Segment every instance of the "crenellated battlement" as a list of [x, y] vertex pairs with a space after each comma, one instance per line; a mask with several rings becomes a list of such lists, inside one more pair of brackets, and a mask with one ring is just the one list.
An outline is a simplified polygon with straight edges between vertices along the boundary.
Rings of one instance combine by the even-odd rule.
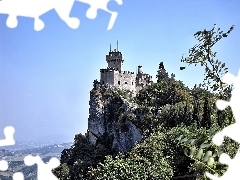
[[134, 72], [126, 71], [122, 71], [122, 74], [134, 74]]
[[117, 53], [113, 52], [109, 52], [109, 53], [110, 54], [106, 55], [106, 59], [109, 60], [109, 59], [118, 60], [122, 60], [123, 56], [122, 56], [121, 52], [115, 52]]
[[110, 50], [108, 54], [106, 56], [106, 60], [108, 64], [108, 68], [100, 69], [100, 79], [99, 83], [94, 84], [99, 87], [99, 85], [106, 85], [115, 86], [119, 88], [129, 90], [134, 92], [134, 94], [144, 87], [145, 86], [146, 86], [152, 82], [152, 78], [153, 77], [148, 74], [142, 72], [141, 67], [143, 66], [138, 66], [138, 72], [136, 75], [134, 72], [128, 71], [122, 71], [122, 67], [124, 59], [123, 55], [122, 54], [118, 49], [119, 48], [113, 50], [112, 52], [111, 47], [110, 45]]
[[101, 74], [102, 73], [105, 73], [117, 71], [118, 70], [116, 70], [113, 68], [108, 68], [106, 69], [100, 69]]

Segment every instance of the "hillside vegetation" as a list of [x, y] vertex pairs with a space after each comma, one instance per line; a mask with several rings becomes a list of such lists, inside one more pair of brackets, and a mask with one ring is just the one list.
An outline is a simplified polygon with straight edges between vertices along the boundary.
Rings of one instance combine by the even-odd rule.
[[[224, 37], [227, 37], [233, 29], [233, 26], [225, 33], [215, 26], [210, 30], [199, 31], [194, 34], [199, 43], [189, 50], [189, 55], [185, 58], [183, 57], [181, 61], [189, 64], [202, 65], [205, 69], [205, 78], [202, 84], [197, 85], [193, 88], [189, 88], [182, 82], [176, 80], [174, 74], [169, 75], [165, 69], [160, 69], [157, 73], [158, 82], [145, 87], [134, 97], [129, 97], [128, 93], [118, 89], [114, 92], [110, 89], [106, 89], [96, 92], [104, 95], [108, 94], [109, 98], [114, 100], [115, 105], [123, 97], [135, 106], [130, 113], [114, 108], [110, 114], [116, 119], [122, 123], [123, 127], [126, 120], [131, 121], [142, 133], [142, 140], [135, 145], [130, 151], [124, 153], [120, 153], [111, 147], [112, 137], [105, 133], [94, 146], [89, 142], [87, 132], [85, 135], [79, 134], [75, 135], [74, 143], [71, 148], [63, 150], [61, 156], [61, 165], [53, 171], [60, 180], [99, 179], [117, 179], [121, 180], [130, 179], [134, 180], [153, 179], [207, 179], [204, 174], [206, 171], [220, 176], [226, 171], [227, 166], [217, 162], [221, 153], [225, 152], [232, 157], [235, 155], [239, 145], [231, 139], [226, 138], [222, 146], [217, 146], [212, 143], [212, 137], [219, 131], [225, 127], [235, 122], [231, 109], [228, 108], [223, 111], [218, 110], [215, 105], [216, 99], [229, 99], [231, 94], [232, 86], [226, 85], [221, 80], [223, 74], [227, 72], [225, 64], [216, 59], [216, 53], [212, 49], [213, 45]], [[106, 106], [113, 105], [108, 103]]]

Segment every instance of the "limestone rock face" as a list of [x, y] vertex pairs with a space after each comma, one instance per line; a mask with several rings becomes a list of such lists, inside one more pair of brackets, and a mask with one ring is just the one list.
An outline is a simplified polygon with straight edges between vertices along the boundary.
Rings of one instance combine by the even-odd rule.
[[105, 133], [105, 127], [104, 106], [98, 102], [98, 101], [97, 97], [94, 97], [91, 92], [90, 95], [90, 99], [89, 103], [90, 107], [89, 111], [88, 126], [89, 135], [89, 139], [91, 143], [91, 144], [95, 144], [97, 139], [97, 137], [99, 137]]
[[136, 143], [137, 142], [141, 140], [142, 136], [140, 131], [132, 122], [128, 121], [125, 122], [125, 123], [128, 129], [128, 131], [120, 133], [114, 133], [114, 137], [113, 146], [112, 144], [113, 148], [114, 148], [120, 152], [125, 152], [130, 150]]
[[95, 145], [97, 143], [98, 139], [103, 137], [104, 135], [113, 138], [111, 147], [120, 152], [124, 152], [128, 151], [138, 142], [142, 139], [141, 130], [134, 125], [128, 118], [128, 115], [132, 113], [133, 106], [125, 99], [116, 92], [113, 88], [109, 87], [100, 87], [96, 89], [93, 89], [90, 93], [90, 99], [89, 103], [90, 107], [89, 111], [88, 128], [88, 138], [91, 144]]

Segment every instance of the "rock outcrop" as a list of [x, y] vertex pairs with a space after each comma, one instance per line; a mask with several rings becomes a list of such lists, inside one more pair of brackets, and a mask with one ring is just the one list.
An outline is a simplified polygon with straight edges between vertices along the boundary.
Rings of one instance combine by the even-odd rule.
[[110, 146], [114, 149], [119, 152], [124, 152], [128, 151], [138, 142], [142, 139], [141, 130], [134, 125], [130, 118], [132, 114], [134, 116], [132, 112], [134, 108], [134, 105], [124, 98], [112, 87], [108, 85], [103, 86], [94, 86], [93, 90], [90, 93], [90, 99], [89, 103], [90, 107], [89, 111], [88, 128], [88, 139], [91, 144], [96, 145], [99, 139], [103, 137], [111, 137], [112, 139]]

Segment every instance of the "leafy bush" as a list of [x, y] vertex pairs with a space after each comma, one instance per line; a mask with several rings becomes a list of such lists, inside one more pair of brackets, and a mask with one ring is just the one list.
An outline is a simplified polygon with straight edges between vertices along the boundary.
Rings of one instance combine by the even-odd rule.
[[94, 180], [97, 179], [101, 180], [102, 179], [116, 179], [121, 180], [130, 179], [134, 180], [139, 179], [162, 179], [169, 180], [173, 177], [173, 172], [171, 166], [167, 162], [164, 157], [162, 153], [163, 144], [161, 140], [163, 135], [161, 133], [155, 135], [148, 138], [143, 142], [135, 146], [129, 153], [123, 154], [119, 154], [114, 158], [110, 156], [107, 157], [103, 164], [99, 164], [96, 168], [90, 168], [90, 171], [88, 172], [89, 178]]

